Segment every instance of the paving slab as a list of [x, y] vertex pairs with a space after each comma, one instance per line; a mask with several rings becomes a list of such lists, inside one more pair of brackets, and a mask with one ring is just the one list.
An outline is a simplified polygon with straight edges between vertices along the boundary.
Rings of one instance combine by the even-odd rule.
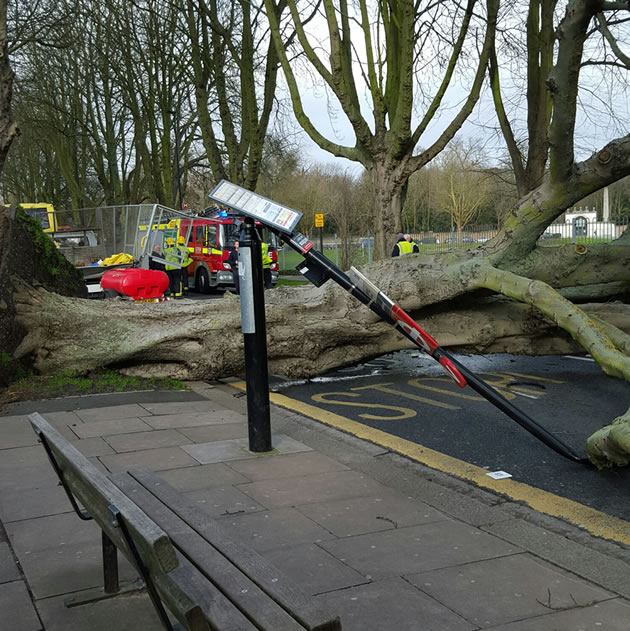
[[89, 458], [96, 456], [111, 454], [115, 453], [111, 446], [100, 436], [95, 437], [75, 440], [70, 441], [72, 445], [76, 448], [85, 456]]
[[127, 433], [135, 433], [143, 431], [150, 431], [151, 427], [138, 418], [129, 417], [121, 419], [94, 421], [80, 425], [74, 426], [73, 431], [78, 437], [82, 439], [99, 436], [106, 436]]
[[19, 447], [23, 447], [38, 444], [38, 439], [29, 422], [23, 418], [20, 417], [0, 418], [0, 450], [4, 450]]
[[0, 617], [0, 631], [39, 631], [43, 629], [36, 612], [25, 584], [22, 580], [13, 582], [0, 584], [0, 611], [2, 614]]
[[58, 514], [73, 511], [62, 485], [56, 485], [44, 484], [41, 486], [33, 488], [10, 490], [3, 489], [0, 493], [0, 518], [4, 524], [17, 521]]
[[198, 401], [182, 402], [166, 402], [142, 403], [141, 406], [147, 411], [140, 416], [147, 416], [147, 412], [151, 415], [166, 415], [192, 413], [198, 412], [205, 413], [219, 411], [222, 407], [206, 399]]
[[235, 411], [245, 415], [247, 415], [247, 406], [246, 393], [242, 391], [235, 391], [227, 386], [219, 385], [210, 391], [206, 391], [206, 395], [212, 402], [221, 407]]
[[325, 605], [329, 610], [341, 613], [343, 631], [393, 630], [398, 631], [474, 631], [476, 627], [430, 597], [415, 588], [401, 578], [391, 578], [317, 596], [316, 600]]
[[222, 486], [196, 490], [185, 494], [186, 499], [193, 505], [208, 513], [211, 517], [216, 518], [227, 515], [238, 515], [244, 513], [256, 512], [265, 510], [264, 506], [245, 495], [232, 486]]
[[170, 429], [171, 430], [158, 430], [135, 433], [128, 433], [108, 436], [104, 439], [114, 452], [120, 453], [165, 447], [179, 446], [191, 443], [189, 439], [178, 431]]
[[495, 627], [492, 627], [492, 631], [627, 631], [630, 627], [630, 604], [616, 599], [595, 604], [591, 606], [571, 609], [567, 611], [555, 612], [542, 616]]
[[507, 543], [496, 537], [489, 536], [475, 528], [450, 520], [443, 520], [437, 522], [322, 542], [320, 545], [336, 557], [369, 578], [375, 579], [397, 575], [404, 575], [463, 564], [486, 559], [514, 554], [521, 551], [518, 547]]
[[311, 448], [283, 434], [273, 434], [272, 439], [273, 452], [265, 452], [255, 453], [249, 450], [249, 439], [241, 438], [190, 445], [182, 448], [202, 464], [221, 462], [251, 458], [263, 459], [280, 454], [285, 454], [312, 451]]
[[308, 595], [315, 595], [368, 583], [369, 581], [359, 573], [346, 566], [315, 544], [309, 543], [300, 545], [275, 548], [260, 553], [275, 567], [296, 583]]
[[13, 557], [11, 550], [6, 542], [2, 542], [0, 545], [0, 584], [19, 580], [21, 578]]
[[213, 442], [238, 438], [246, 438], [248, 435], [248, 427], [243, 423], [226, 423], [222, 424], [216, 424], [194, 427], [186, 427], [178, 428], [178, 431], [189, 438], [189, 442], [194, 443], [200, 443]]
[[362, 474], [352, 471], [339, 471], [298, 477], [290, 479], [284, 478], [278, 478], [239, 485], [239, 489], [267, 507], [296, 506], [340, 499], [373, 495], [384, 495], [388, 492], [385, 487]]
[[158, 475], [175, 488], [186, 492], [220, 486], [229, 486], [249, 482], [250, 478], [236, 471], [229, 466], [223, 463], [213, 463], [215, 464], [200, 465], [192, 467], [179, 468], [162, 471]]
[[164, 631], [158, 619], [148, 596], [145, 592], [141, 592], [125, 596], [71, 608], [66, 608], [63, 603], [63, 597], [51, 598], [37, 601], [37, 608], [47, 631], [109, 631], [113, 628], [117, 631]]
[[47, 421], [47, 422], [55, 427], [66, 425], [70, 426], [83, 423], [84, 422], [75, 412], [67, 411], [61, 411], [57, 412], [46, 412], [40, 413]]
[[520, 554], [441, 569], [404, 577], [411, 583], [478, 627], [487, 628], [519, 620], [543, 615], [555, 610], [585, 607], [596, 602], [614, 598], [613, 594], [561, 571], [527, 554]]
[[[497, 523], [501, 521], [512, 519], [513, 515], [506, 510], [506, 506], [511, 506], [501, 496], [485, 493], [483, 500], [470, 494], [471, 488], [467, 483], [454, 480], [447, 475], [435, 473], [435, 477], [442, 478], [442, 483], [429, 479], [417, 476], [411, 476], [405, 480], [400, 480], [398, 472], [409, 464], [398, 455], [389, 453], [379, 460], [382, 467], [391, 475], [396, 476], [396, 485], [404, 488], [405, 492], [451, 516], [466, 523], [477, 526]], [[386, 467], [386, 461], [390, 462], [392, 466]], [[476, 490], [477, 495], [482, 492]]]
[[256, 455], [249, 451], [247, 447], [246, 439], [239, 439], [241, 438], [183, 446], [182, 449], [192, 457], [200, 464], [205, 464], [234, 461], [234, 460], [254, 458]]
[[292, 546], [302, 543], [317, 543], [336, 538], [334, 535], [300, 513], [293, 508], [281, 508], [262, 512], [253, 512], [248, 514], [232, 515], [221, 520], [222, 523], [228, 527], [231, 534], [237, 537], [248, 546], [260, 552], [282, 547]]
[[229, 423], [245, 423], [246, 419], [239, 413], [229, 410], [220, 410], [217, 412], [194, 412], [179, 414], [175, 414], [156, 416], [144, 416], [142, 419], [154, 429], [162, 429], [192, 427]]
[[390, 489], [384, 494], [377, 496], [371, 496], [304, 505], [299, 507], [300, 512], [339, 537], [345, 537], [439, 521], [447, 518], [444, 514], [417, 500], [410, 498]]
[[190, 466], [195, 466], [199, 463], [187, 454], [181, 447], [167, 447], [129, 452], [118, 454], [101, 456], [100, 460], [107, 468], [111, 472], [126, 470], [133, 468], [145, 468], [155, 471]]
[[348, 467], [320, 453], [311, 450], [303, 453], [274, 455], [273, 457], [261, 457], [252, 459], [230, 462], [230, 467], [244, 474], [252, 481], [257, 481], [278, 478], [293, 478], [297, 476], [348, 470]]
[[51, 487], [56, 486], [58, 482], [45, 452], [41, 444], [33, 447], [27, 447], [0, 451], [0, 495], [6, 491], [26, 490], [44, 486]]
[[[77, 434], [72, 430], [78, 426], [83, 425], [83, 421], [75, 414], [71, 412], [45, 412], [41, 414], [46, 421], [52, 426], [64, 437], [68, 440], [72, 441], [78, 439]], [[26, 423], [30, 426], [30, 421]]]
[[75, 413], [83, 422], [88, 423], [138, 417], [148, 414], [146, 409], [138, 404], [131, 404], [76, 410]]
[[44, 449], [41, 445], [37, 445], [18, 448], [14, 448], [0, 451], [0, 472], [3, 478], [11, 472], [20, 467], [32, 467], [41, 465], [49, 462], [48, 458]]
[[485, 530], [526, 549], [538, 556], [577, 574], [585, 578], [625, 596], [630, 598], [630, 573], [628, 563], [623, 560], [613, 558], [587, 546], [582, 545], [563, 536], [521, 519], [514, 519], [487, 526]]
[[[102, 571], [101, 531], [95, 523], [82, 521], [73, 513], [65, 514], [9, 523], [5, 527], [11, 543], [34, 595], [38, 599], [101, 586], [103, 578]], [[121, 560], [119, 569], [122, 580], [132, 580], [136, 574], [125, 561]]]

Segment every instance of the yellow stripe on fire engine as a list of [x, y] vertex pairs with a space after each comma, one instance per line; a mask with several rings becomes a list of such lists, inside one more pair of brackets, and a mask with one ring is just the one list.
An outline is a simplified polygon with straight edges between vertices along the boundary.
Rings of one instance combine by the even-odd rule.
[[[163, 230], [169, 227], [165, 224], [161, 224], [157, 225], [156, 224], [152, 225], [152, 230], [157, 230], [155, 229]], [[150, 227], [147, 225], [140, 225], [138, 228], [139, 231], [144, 231], [148, 229]]]

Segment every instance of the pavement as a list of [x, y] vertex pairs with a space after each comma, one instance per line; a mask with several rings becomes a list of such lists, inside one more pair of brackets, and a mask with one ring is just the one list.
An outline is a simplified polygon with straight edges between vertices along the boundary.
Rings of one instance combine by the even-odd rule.
[[[306, 593], [341, 618], [344, 631], [477, 631], [626, 631], [630, 629], [630, 548], [595, 536], [574, 525], [401, 456], [390, 447], [365, 441], [276, 405], [272, 405], [273, 452], [261, 455], [248, 452], [246, 402], [242, 392], [225, 383], [195, 383], [191, 392], [140, 392], [14, 404], [0, 416], [0, 631], [110, 631], [160, 630], [145, 592], [67, 609], [63, 600], [102, 585], [101, 543], [97, 525], [76, 518], [25, 416], [37, 410], [101, 469], [107, 473], [135, 466], [152, 469], [295, 581]], [[121, 564], [122, 579], [133, 580], [132, 568]]]

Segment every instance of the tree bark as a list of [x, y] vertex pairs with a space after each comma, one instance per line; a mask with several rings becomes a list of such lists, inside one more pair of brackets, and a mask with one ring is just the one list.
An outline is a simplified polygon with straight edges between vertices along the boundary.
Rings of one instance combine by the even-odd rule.
[[[14, 354], [18, 357], [33, 355], [35, 368], [42, 373], [55, 373], [72, 367], [80, 372], [107, 365], [138, 376], [167, 376], [183, 379], [216, 379], [240, 373], [244, 367], [239, 301], [231, 295], [210, 302], [135, 304], [118, 299], [102, 302], [66, 297], [18, 281], [14, 296], [18, 321], [28, 332]], [[391, 352], [412, 347], [410, 343], [337, 286], [329, 284], [322, 288], [301, 287], [279, 288], [266, 294], [267, 337], [270, 372], [288, 378], [305, 378]], [[505, 352], [530, 355], [581, 352], [581, 346], [549, 320], [527, 305], [506, 299], [478, 298], [474, 304], [428, 309], [416, 320], [444, 346], [457, 351], [481, 353]], [[582, 310], [620, 331], [630, 332], [630, 306], [613, 303], [583, 305]]]
[[8, 48], [7, 11], [7, 0], [0, 0], [0, 173], [2, 172], [10, 146], [15, 138], [19, 134], [19, 130], [13, 118], [11, 104], [13, 87], [14, 73], [10, 64]]

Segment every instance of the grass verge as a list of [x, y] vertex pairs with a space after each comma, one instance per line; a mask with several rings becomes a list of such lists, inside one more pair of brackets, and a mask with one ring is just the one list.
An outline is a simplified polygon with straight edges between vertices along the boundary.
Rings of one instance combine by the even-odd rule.
[[107, 369], [99, 369], [84, 375], [78, 374], [73, 371], [65, 371], [56, 375], [44, 376], [27, 376], [13, 382], [7, 387], [0, 391], [0, 406], [19, 401], [47, 399], [60, 397], [110, 393], [143, 390], [189, 390], [185, 383], [176, 379], [164, 378], [145, 378], [123, 375], [115, 371]]
[[278, 283], [277, 281], [277, 286], [293, 286], [304, 285], [308, 285], [311, 283], [308, 281], [296, 280], [279, 278]]

